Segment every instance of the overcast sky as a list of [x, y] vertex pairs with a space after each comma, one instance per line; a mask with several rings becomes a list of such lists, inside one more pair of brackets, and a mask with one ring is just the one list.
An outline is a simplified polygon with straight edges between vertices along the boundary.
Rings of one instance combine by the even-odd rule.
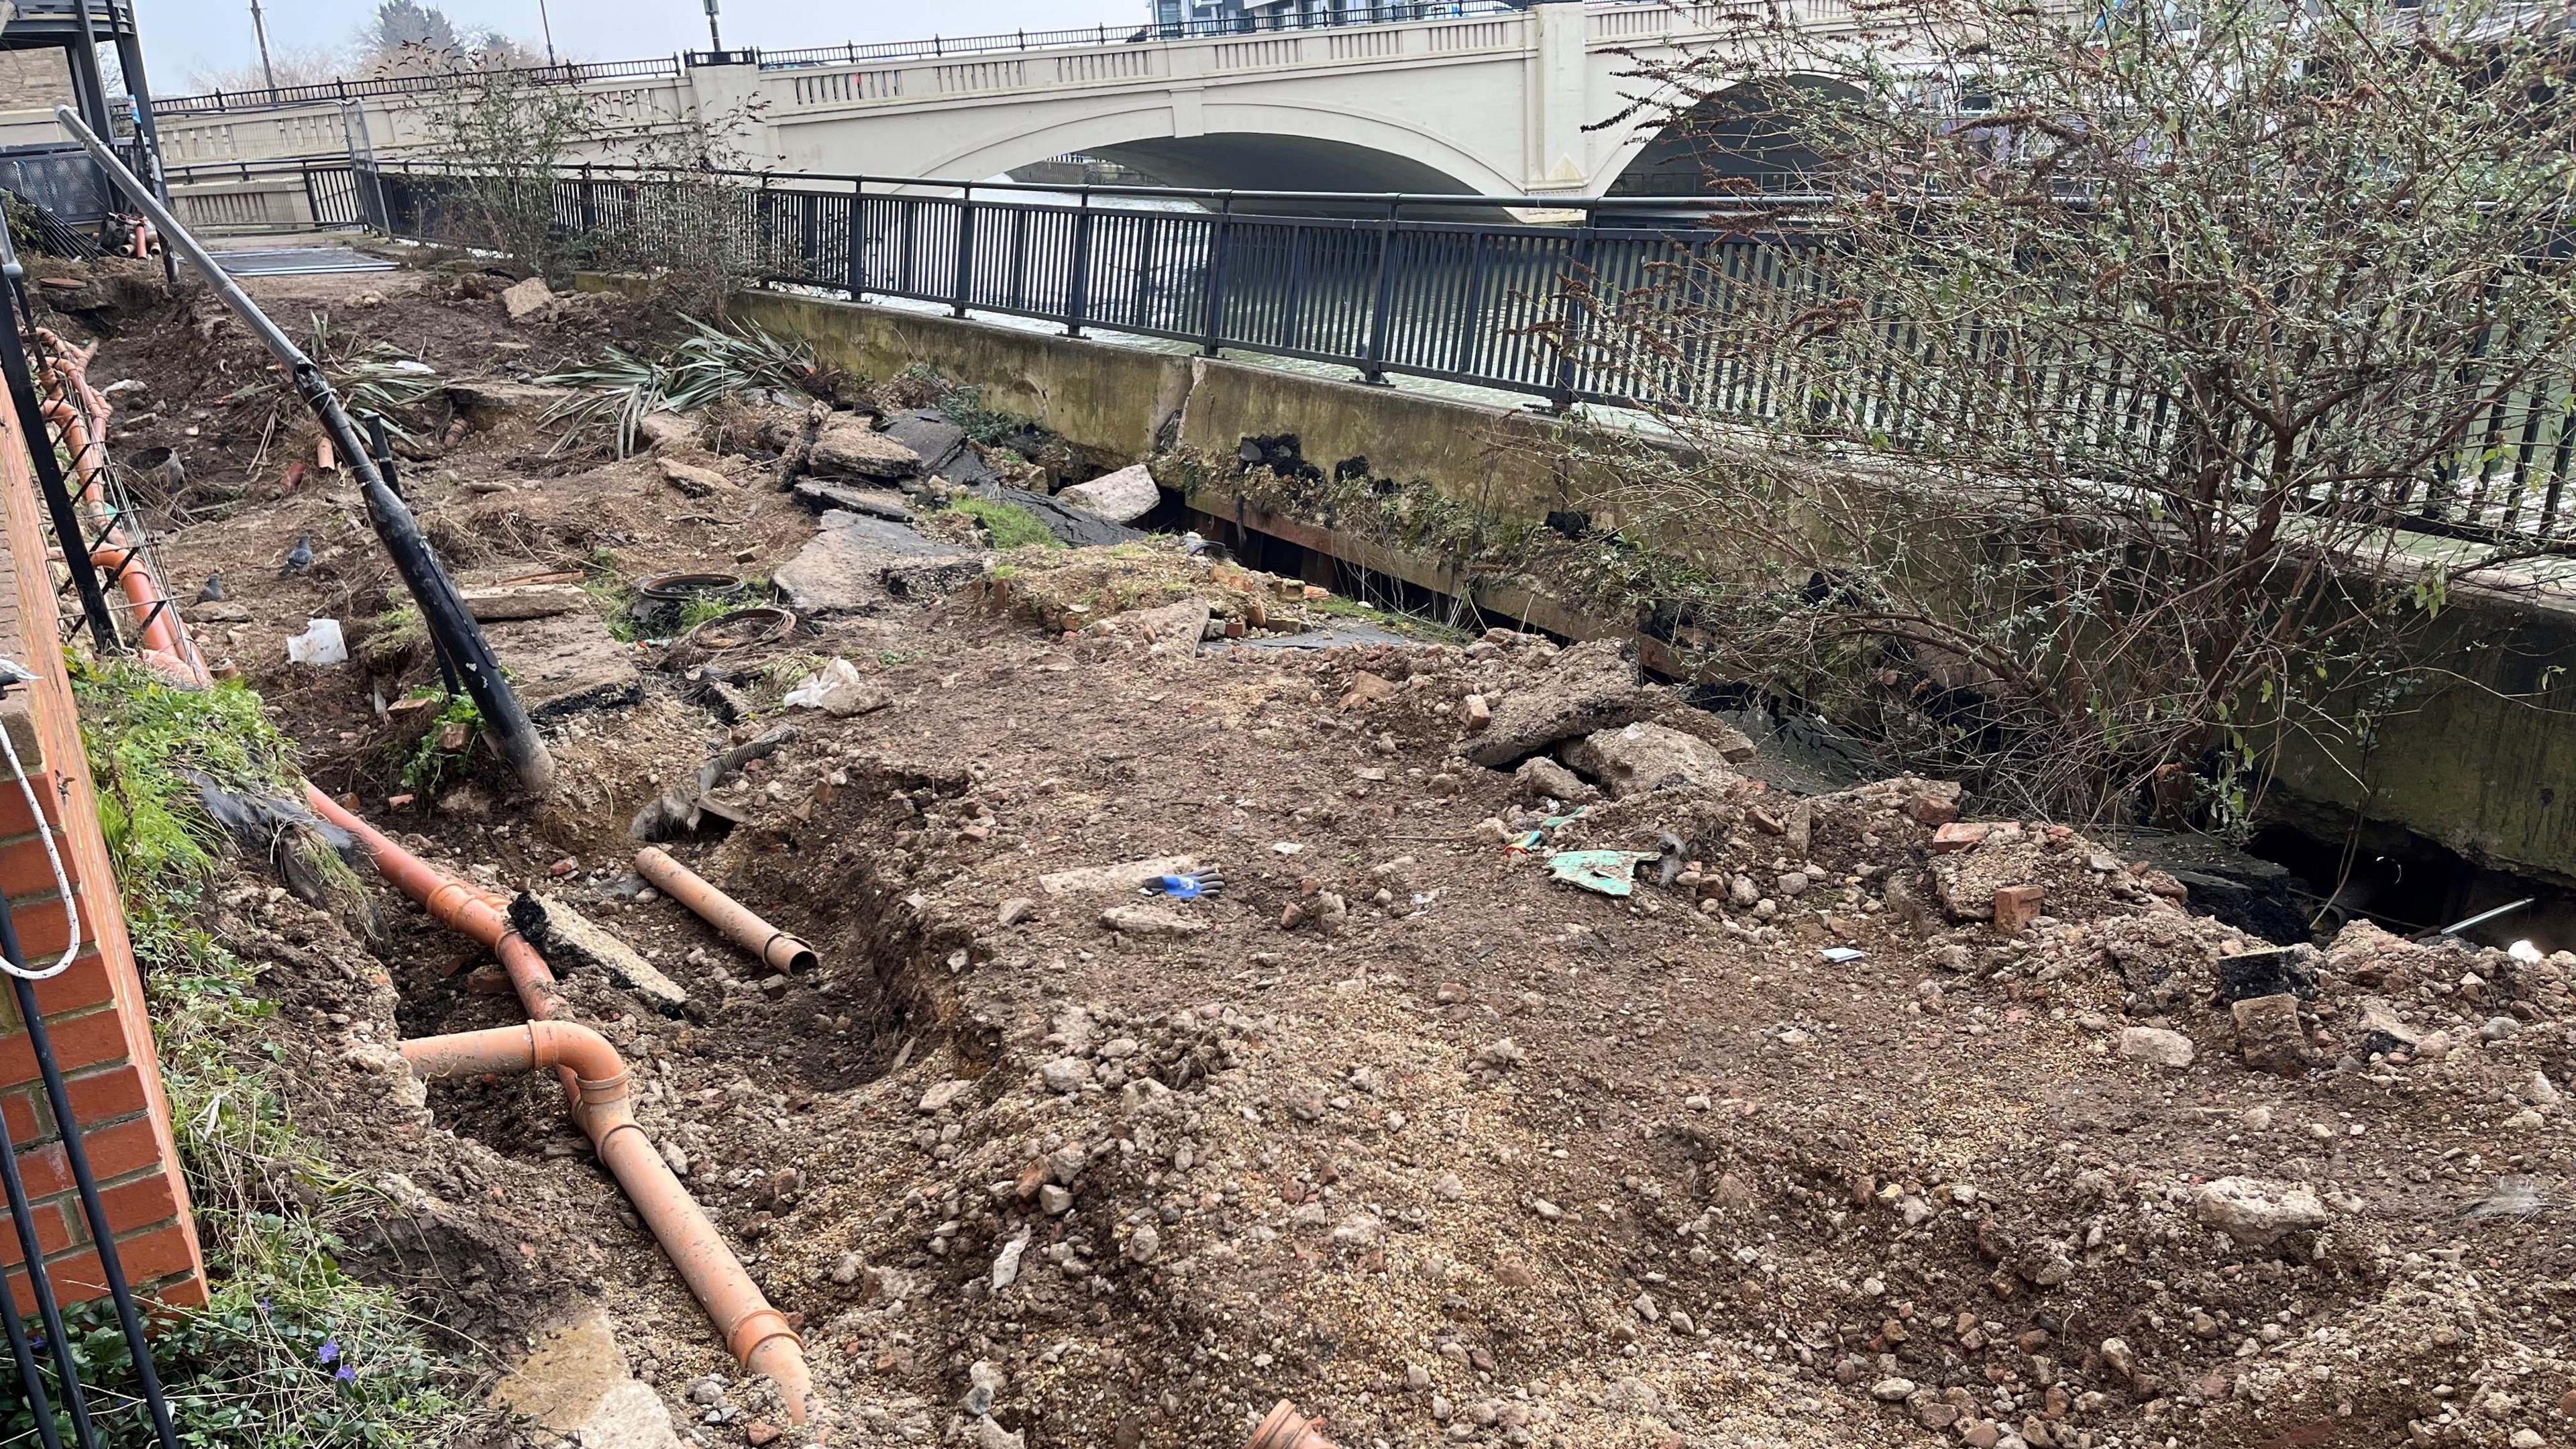
[[[814, 0], [721, 0], [723, 36], [728, 45], [796, 46], [1087, 25], [1140, 23], [1149, 17], [1148, 0], [948, 0], [938, 4], [818, 3]], [[248, 0], [134, 0], [155, 88], [171, 94], [192, 89], [197, 75], [238, 70], [256, 62]], [[708, 35], [702, 0], [545, 0], [559, 54], [583, 59], [629, 59], [706, 46]], [[262, 0], [270, 44], [280, 52], [343, 45], [375, 7], [364, 0]], [[498, 29], [541, 48], [540, 0], [446, 0], [440, 7], [463, 29]]]

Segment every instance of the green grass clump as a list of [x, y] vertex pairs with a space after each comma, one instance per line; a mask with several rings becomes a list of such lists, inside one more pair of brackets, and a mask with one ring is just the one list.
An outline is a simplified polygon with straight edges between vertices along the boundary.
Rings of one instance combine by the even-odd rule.
[[198, 800], [198, 785], [184, 773], [192, 769], [231, 787], [301, 798], [292, 763], [292, 747], [263, 712], [258, 695], [235, 680], [202, 690], [175, 688], [134, 665], [83, 665], [75, 679], [107, 843], [124, 876], [130, 871], [146, 879], [203, 882], [212, 872], [225, 837]]
[[969, 497], [960, 499], [950, 505], [953, 511], [961, 512], [976, 520], [995, 548], [1005, 550], [1024, 547], [1061, 548], [1065, 546], [1035, 513], [1019, 505]]
[[[204, 926], [209, 895], [223, 875], [224, 832], [204, 810], [192, 770], [230, 793], [303, 797], [292, 745], [266, 715], [256, 694], [236, 681], [201, 690], [177, 690], [130, 663], [75, 664], [74, 684], [103, 826], [154, 1023], [175, 1135], [213, 1287], [207, 1307], [172, 1312], [154, 1339], [154, 1356], [184, 1445], [271, 1445], [283, 1449], [399, 1449], [437, 1444], [469, 1407], [452, 1389], [463, 1377], [430, 1350], [416, 1321], [391, 1293], [353, 1281], [338, 1268], [340, 1226], [382, 1216], [380, 1193], [332, 1167], [296, 1129], [287, 1098], [309, 1044], [291, 1037], [253, 967]], [[104, 1302], [68, 1313], [73, 1349], [105, 1444], [135, 1449], [153, 1442], [130, 1355]], [[35, 1425], [25, 1401], [0, 1388], [0, 1441], [33, 1442]], [[73, 1434], [54, 1397], [63, 1441]]]

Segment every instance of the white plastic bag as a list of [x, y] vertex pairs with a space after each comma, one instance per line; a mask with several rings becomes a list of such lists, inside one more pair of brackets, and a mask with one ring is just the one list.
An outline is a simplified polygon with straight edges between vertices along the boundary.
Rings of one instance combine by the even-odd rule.
[[848, 716], [866, 713], [887, 706], [891, 697], [885, 689], [866, 680], [846, 658], [835, 657], [820, 669], [800, 682], [783, 697], [782, 703], [787, 707], [823, 710], [836, 716]]
[[335, 618], [309, 618], [307, 630], [287, 640], [288, 662], [324, 666], [345, 663], [349, 657], [340, 623]]

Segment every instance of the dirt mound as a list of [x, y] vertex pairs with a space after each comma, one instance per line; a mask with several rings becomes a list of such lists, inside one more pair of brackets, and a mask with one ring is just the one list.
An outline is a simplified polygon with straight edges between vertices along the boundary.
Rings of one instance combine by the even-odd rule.
[[[1606, 1446], [2527, 1443], [2565, 1434], [2568, 1145], [2572, 957], [2533, 962], [2351, 930], [2326, 949], [2279, 951], [2193, 914], [2172, 879], [2045, 822], [1961, 821], [1954, 785], [1900, 777], [1807, 796], [1748, 777], [1742, 738], [1604, 643], [1404, 634], [1294, 582], [1210, 560], [1181, 542], [1003, 552], [974, 582], [811, 619], [756, 660], [683, 663], [640, 639], [641, 701], [550, 725], [561, 784], [546, 800], [511, 802], [489, 777], [407, 791], [374, 693], [430, 678], [289, 670], [275, 646], [311, 613], [381, 611], [388, 586], [344, 493], [272, 489], [273, 459], [237, 508], [171, 540], [184, 579], [224, 567], [241, 617], [219, 626], [324, 774], [457, 873], [496, 890], [545, 889], [612, 929], [690, 999], [676, 1018], [603, 973], [568, 975], [566, 994], [634, 1063], [643, 1123], [807, 1342], [836, 1442], [1232, 1449], [1281, 1396], [1328, 1417], [1340, 1444]], [[566, 1126], [550, 1082], [446, 1084], [419, 1116], [326, 1115], [363, 1163], [397, 1147], [426, 1154], [414, 1184], [545, 1280], [586, 1275], [646, 1380], [700, 1443], [764, 1443], [763, 1409]], [[541, 457], [497, 427], [410, 471], [423, 514], [490, 573], [573, 571], [601, 588], [656, 572], [766, 575], [809, 545], [817, 525], [757, 457], [706, 453], [694, 494], [656, 466]], [[674, 783], [782, 721], [797, 733], [726, 786], [727, 813], [665, 848], [819, 953], [815, 971], [772, 974], [628, 875], [627, 822]], [[516, 1020], [467, 951], [393, 910], [407, 1033]], [[846, 716], [787, 708], [783, 686], [840, 658], [876, 707]], [[475, 304], [424, 352], [560, 341]], [[207, 413], [246, 470], [260, 415]], [[272, 560], [307, 530], [322, 562], [279, 579]], [[262, 943], [301, 971], [358, 955]], [[189, 351], [182, 330], [133, 345], [162, 367]], [[341, 1033], [397, 1009], [376, 985]]]

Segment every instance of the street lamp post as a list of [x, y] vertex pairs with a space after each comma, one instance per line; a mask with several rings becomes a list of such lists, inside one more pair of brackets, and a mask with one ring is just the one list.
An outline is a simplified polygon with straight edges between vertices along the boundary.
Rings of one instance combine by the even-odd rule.
[[719, 26], [719, 0], [705, 0], [705, 11], [710, 28], [711, 50], [720, 55], [724, 49]]
[[272, 103], [277, 99], [277, 89], [260, 0], [250, 0], [250, 10], [253, 21], [265, 81]]
[[541, 22], [549, 69], [557, 65], [557, 57], [551, 34], [550, 17], [546, 0], [538, 0]]

